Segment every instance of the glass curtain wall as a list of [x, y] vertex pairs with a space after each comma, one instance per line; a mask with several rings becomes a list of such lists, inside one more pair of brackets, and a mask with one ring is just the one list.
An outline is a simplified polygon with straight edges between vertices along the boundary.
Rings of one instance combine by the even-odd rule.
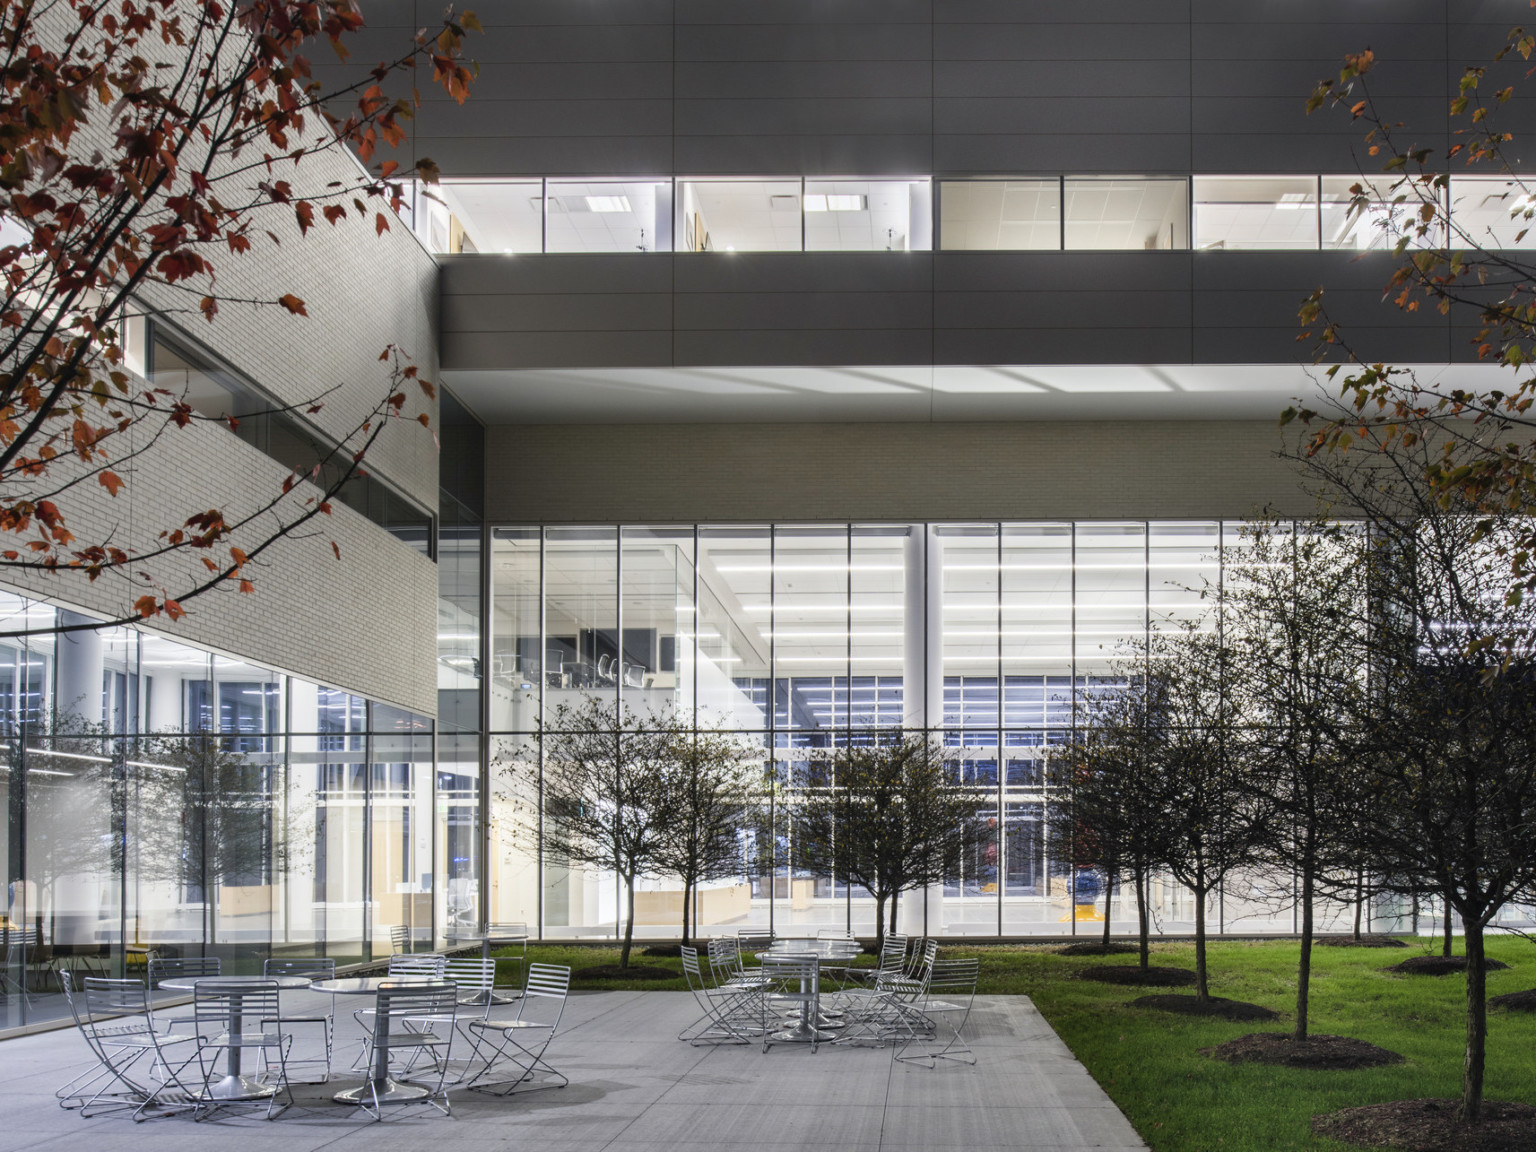
[[[675, 713], [687, 725], [731, 733], [764, 756], [758, 818], [744, 831], [742, 874], [707, 883], [694, 908], [702, 935], [756, 925], [780, 931], [874, 930], [874, 900], [848, 878], [802, 870], [787, 815], [813, 756], [908, 731], [924, 731], [956, 753], [956, 785], [973, 797], [990, 835], [943, 883], [901, 896], [898, 929], [986, 936], [1098, 932], [1103, 907], [1073, 899], [1081, 870], [1072, 845], [1049, 842], [1046, 815], [1054, 800], [1044, 768], [1051, 749], [1070, 738], [1083, 694], [1113, 688], [1126, 645], [1157, 629], [1220, 626], [1201, 590], [1222, 580], [1223, 560], [1241, 545], [1234, 523], [1104, 522], [507, 527], [491, 532], [491, 917], [538, 922], [547, 938], [611, 938], [621, 931], [626, 910], [613, 873], [545, 858], [542, 822], [545, 742], [562, 739], [582, 706], [593, 701], [632, 724], [642, 715]], [[1212, 900], [1210, 924], [1242, 932], [1291, 931], [1285, 892], [1256, 891], [1235, 882]], [[635, 907], [636, 937], [675, 937], [680, 927], [681, 886], [654, 876], [641, 881]], [[1188, 931], [1195, 914], [1186, 892], [1160, 877], [1152, 895], [1160, 931]], [[1133, 930], [1134, 898], [1128, 886], [1112, 895], [1116, 931]]]
[[[218, 956], [226, 973], [258, 972], [266, 956], [330, 955], [347, 964], [390, 952], [397, 925], [405, 929], [405, 947], [430, 948], [449, 805], [437, 819], [431, 720], [134, 629], [107, 628], [0, 639], [0, 787], [5, 803], [6, 905], [0, 923], [0, 1029], [67, 1016], [59, 985], [62, 973], [143, 976], [149, 956]], [[0, 592], [0, 633], [88, 623], [69, 612]], [[474, 896], [450, 887], [457, 900]]]

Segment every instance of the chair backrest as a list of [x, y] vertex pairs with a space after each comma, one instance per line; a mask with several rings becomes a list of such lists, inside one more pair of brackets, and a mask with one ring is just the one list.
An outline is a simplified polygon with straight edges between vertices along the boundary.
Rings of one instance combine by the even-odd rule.
[[396, 954], [389, 957], [387, 972], [388, 976], [422, 976], [434, 978], [442, 976], [446, 958], [440, 954], [430, 953], [420, 954]]
[[[703, 992], [707, 987], [700, 969], [698, 950], [694, 947], [683, 945], [680, 950], [685, 977], [690, 990], [697, 995]], [[713, 952], [713, 940], [710, 945]]]
[[461, 1000], [474, 994], [490, 992], [494, 987], [496, 968], [496, 960], [476, 957], [447, 959], [440, 974], [445, 978], [455, 983], [459, 989]]
[[148, 962], [148, 976], [150, 987], [156, 987], [161, 980], [171, 979], [208, 977], [221, 975], [221, 959], [215, 955], [201, 957], [151, 957]]
[[772, 945], [774, 938], [773, 933], [760, 930], [742, 930], [737, 932], [736, 939], [739, 950], [744, 955], [749, 955], [759, 951], [765, 951]]
[[908, 957], [905, 965], [907, 975], [915, 978], [919, 976], [923, 965], [925, 956], [930, 944], [937, 950], [937, 940], [920, 936], [914, 936], [909, 941]]
[[529, 965], [523, 995], [519, 1001], [518, 1021], [544, 1024], [553, 1029], [558, 1028], [568, 996], [572, 969], [567, 966], [534, 963]]
[[[87, 976], [82, 979], [84, 1013], [92, 1017], [115, 1015], [148, 1015], [149, 1005], [148, 991], [144, 982], [134, 979], [121, 979]], [[65, 978], [72, 974], [65, 971], [59, 974], [72, 1009], [76, 1008], [78, 998], [72, 995], [70, 982]]]
[[409, 925], [395, 925], [390, 928], [390, 935], [392, 948], [395, 953], [400, 953], [409, 951], [411, 943], [411, 933]]
[[280, 1018], [279, 991], [277, 982], [253, 977], [250, 981], [237, 984], [212, 984], [200, 983], [194, 987], [194, 1019], [200, 1030], [204, 1024], [227, 1027], [237, 1001], [243, 1021], [252, 1022]]
[[924, 942], [921, 961], [915, 973], [914, 978], [925, 982], [931, 978], [939, 949], [939, 940], [930, 937]]
[[[768, 982], [769, 989], [776, 995], [798, 996], [808, 994], [819, 986], [819, 961], [813, 956], [788, 954], [776, 955], [764, 956], [761, 962], [761, 974]], [[802, 993], [802, 987], [807, 989], [807, 993]]]
[[457, 985], [449, 981], [393, 984], [385, 980], [377, 989], [375, 1007], [378, 1019], [382, 1020], [387, 1017], [393, 1019], [429, 1017], [452, 1017], [455, 1013], [459, 991]]
[[488, 935], [498, 938], [508, 938], [514, 940], [526, 940], [529, 935], [528, 925], [524, 923], [501, 922], [488, 924], [486, 930]]
[[928, 991], [931, 996], [974, 994], [979, 976], [979, 958], [958, 958], [934, 961], [928, 984]]
[[855, 938], [853, 934], [842, 929], [828, 928], [817, 929], [816, 936], [819, 939], [854, 940]]
[[905, 968], [908, 945], [908, 936], [899, 934], [891, 934], [884, 937], [877, 967], [882, 973], [901, 974]]
[[334, 979], [336, 964], [335, 957], [316, 957], [312, 958], [268, 958], [264, 961], [263, 976], [296, 976], [309, 978], [316, 981]]

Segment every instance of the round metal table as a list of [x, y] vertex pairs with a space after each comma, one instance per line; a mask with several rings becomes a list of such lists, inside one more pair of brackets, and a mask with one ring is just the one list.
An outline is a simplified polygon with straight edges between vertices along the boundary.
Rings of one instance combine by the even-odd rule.
[[[208, 1084], [201, 1094], [207, 1098], [225, 1100], [264, 1099], [275, 1095], [279, 1088], [277, 1084], [243, 1075], [241, 1065], [242, 1047], [233, 1043], [227, 1050], [226, 1075], [219, 1080]], [[161, 989], [194, 993], [199, 985], [223, 988], [228, 990], [257, 985], [268, 986], [275, 984], [279, 990], [291, 990], [310, 987], [310, 978], [299, 976], [248, 976], [224, 975], [213, 976], [170, 978], [160, 981], [157, 986]], [[232, 994], [227, 1027], [231, 1038], [241, 1035], [243, 1028], [243, 996]]]
[[[339, 1103], [356, 1105], [377, 1100], [380, 1104], [418, 1100], [427, 1097], [431, 1090], [426, 1087], [394, 1080], [389, 1074], [389, 1048], [386, 1042], [390, 1034], [390, 1021], [387, 1015], [375, 1015], [374, 1069], [371, 1080], [355, 1087], [335, 1093], [331, 1099]], [[359, 977], [317, 981], [312, 985], [313, 991], [335, 995], [376, 995], [380, 985], [403, 986], [436, 984], [441, 981], [423, 977], [386, 976], [382, 977]]]
[[[803, 938], [786, 937], [775, 940], [768, 950], [754, 953], [760, 961], [767, 957], [808, 958], [817, 961], [818, 1002], [821, 969], [840, 967], [826, 962], [851, 960], [859, 956], [860, 946], [855, 942], [841, 939]], [[818, 1008], [814, 1024], [812, 1020], [809, 981], [803, 977], [800, 982], [802, 996], [806, 997], [793, 1024], [775, 1034], [776, 1039], [808, 1042], [834, 1039], [832, 1030], [842, 1027], [842, 1012], [829, 1012]]]

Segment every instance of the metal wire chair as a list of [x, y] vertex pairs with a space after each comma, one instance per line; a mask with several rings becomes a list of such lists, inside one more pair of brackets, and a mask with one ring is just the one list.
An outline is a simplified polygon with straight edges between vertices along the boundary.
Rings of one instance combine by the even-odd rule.
[[[269, 1031], [266, 1024], [282, 1020], [278, 983], [254, 978], [245, 983], [197, 984], [194, 990], [194, 1008], [198, 1042], [197, 1055], [203, 1082], [197, 1119], [205, 1119], [221, 1108], [250, 1101], [239, 1089], [248, 1088], [251, 1080], [263, 1082], [271, 1067], [268, 1053], [277, 1052], [278, 1078], [267, 1100], [266, 1119], [272, 1119], [294, 1103], [285, 1060], [293, 1038], [279, 1026]], [[252, 1079], [242, 1076], [239, 1057], [247, 1049], [257, 1050], [265, 1066], [262, 1074]], [[219, 1062], [208, 1058], [223, 1052], [229, 1061], [217, 1089], [213, 1081]], [[286, 1093], [288, 1101], [278, 1110], [278, 1098]], [[257, 1028], [247, 1029], [246, 1020], [255, 1019]]]
[[[197, 1055], [191, 1049], [174, 1069], [166, 1051], [195, 1039], [190, 1033], [176, 1038], [156, 1031], [150, 1009], [150, 1000], [145, 984], [137, 980], [84, 977], [82, 995], [76, 992], [73, 973], [60, 973], [61, 986], [76, 1027], [97, 1062], [55, 1092], [61, 1108], [80, 1111], [85, 1118], [109, 1109], [128, 1108], [135, 1122], [150, 1118], [145, 1114], [156, 1110], [166, 1114], [197, 1108], [197, 1101], [178, 1075]], [[149, 1056], [149, 1076], [134, 1075], [135, 1066]], [[166, 1075], [158, 1081], [152, 1076], [156, 1067], [166, 1069]]]
[[[330, 1011], [325, 1013], [309, 1012], [298, 1015], [286, 1015], [277, 1020], [263, 1020], [262, 1024], [274, 1023], [278, 1025], [311, 1024], [319, 1025], [323, 1028], [324, 1059], [308, 1057], [296, 1059], [289, 1055], [288, 1066], [324, 1063], [324, 1075], [321, 1084], [330, 1079], [332, 1067], [334, 1036], [335, 998], [333, 993], [330, 997]], [[269, 958], [264, 961], [263, 975], [267, 977], [284, 976], [299, 976], [315, 981], [334, 980], [336, 963], [333, 957], [287, 959]]]
[[749, 1029], [751, 1018], [757, 1013], [757, 1003], [761, 989], [761, 985], [744, 985], [717, 981], [713, 987], [706, 982], [701, 971], [697, 949], [683, 945], [681, 953], [686, 982], [704, 1014], [699, 1019], [682, 1030], [677, 1037], [695, 1047], [705, 1044], [750, 1043]]
[[[391, 984], [384, 981], [377, 990], [374, 1007], [369, 1012], [374, 1027], [367, 1046], [373, 1058], [374, 1072], [370, 1079], [368, 1099], [358, 1098], [358, 1106], [378, 1120], [382, 1120], [383, 1103], [427, 1103], [450, 1116], [452, 1107], [446, 1095], [447, 1075], [455, 1032], [453, 1020], [459, 993], [457, 985], [444, 980], [427, 983]], [[404, 1100], [380, 1101], [377, 1089], [379, 1084], [388, 1082], [391, 1054], [402, 1049], [417, 1050], [405, 1067], [410, 1068], [423, 1050], [431, 1055], [437, 1074], [437, 1083], [422, 1096]], [[447, 1028], [415, 1028], [408, 1026], [410, 1021], [449, 1021]], [[398, 1022], [401, 1028], [391, 1027]]]
[[[464, 1081], [469, 1087], [501, 1096], [510, 1095], [541, 1072], [559, 1082], [539, 1084], [536, 1088], [565, 1087], [569, 1079], [546, 1061], [545, 1055], [558, 1030], [568, 996], [571, 970], [568, 966], [529, 964], [527, 979], [516, 1016], [509, 1020], [471, 1020], [464, 1032], [474, 1045], [471, 1061], [484, 1060], [481, 1069]], [[490, 1079], [496, 1064], [503, 1060], [517, 1069], [512, 1079]]]
[[961, 1035], [973, 1007], [979, 972], [979, 958], [935, 960], [922, 999], [912, 1007], [930, 1024], [933, 1039], [914, 1037], [903, 1042], [894, 1054], [894, 1060], [909, 1062], [925, 1061], [934, 1068], [939, 1060], [951, 1060], [975, 1065], [976, 1055], [963, 1041]]

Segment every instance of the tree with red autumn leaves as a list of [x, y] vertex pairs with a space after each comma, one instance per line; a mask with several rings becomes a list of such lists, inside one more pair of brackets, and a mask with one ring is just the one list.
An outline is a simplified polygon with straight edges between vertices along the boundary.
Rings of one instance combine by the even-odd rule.
[[[188, 601], [219, 588], [252, 592], [260, 555], [331, 509], [331, 499], [356, 475], [387, 424], [407, 418], [408, 393], [431, 399], [434, 389], [396, 344], [382, 349], [377, 402], [315, 462], [243, 508], [210, 508], [127, 539], [87, 510], [129, 498], [134, 462], [197, 421], [237, 419], [197, 412], [186, 395], [145, 381], [126, 366], [124, 331], [131, 317], [184, 313], [195, 322], [216, 323], [222, 308], [270, 309], [305, 318], [307, 302], [278, 284], [268, 296], [238, 290], [240, 262], [269, 260], [282, 231], [353, 227], [381, 235], [397, 223], [407, 179], [434, 183], [437, 169], [426, 158], [404, 167], [380, 153], [400, 145], [420, 97], [410, 82], [422, 71], [461, 104], [475, 73], [463, 58], [464, 38], [480, 27], [473, 14], [448, 12], [433, 32], [419, 31], [393, 56], [331, 91], [313, 79], [305, 50], [324, 41], [342, 61], [365, 20], [356, 0], [8, 0], [0, 8], [0, 411], [0, 572], [35, 587], [43, 575], [124, 582], [123, 622], [185, 616]], [[292, 408], [313, 416], [326, 399], [318, 395]], [[320, 160], [350, 151], [359, 163]]]

